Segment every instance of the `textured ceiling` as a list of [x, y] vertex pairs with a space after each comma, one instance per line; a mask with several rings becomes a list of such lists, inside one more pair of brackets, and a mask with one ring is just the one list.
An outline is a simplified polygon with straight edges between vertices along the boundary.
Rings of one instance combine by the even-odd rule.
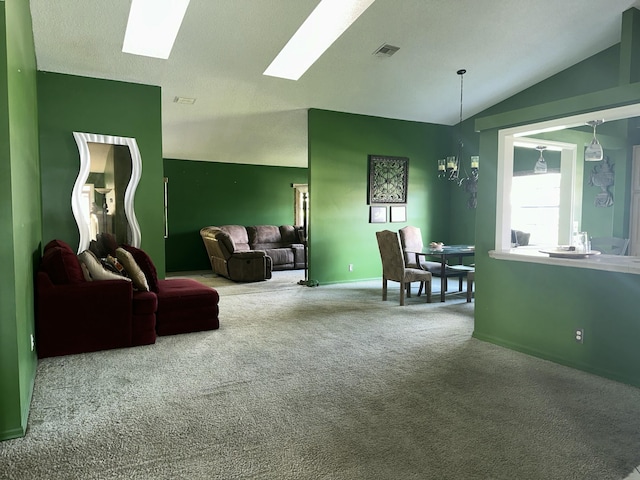
[[[121, 53], [131, 0], [30, 0], [38, 70], [162, 86], [163, 157], [168, 158], [270, 165], [307, 166], [307, 108], [316, 108], [399, 119], [455, 125], [459, 115], [460, 81], [455, 71], [464, 67], [464, 118], [470, 116], [620, 41], [622, 11], [640, 4], [640, 0], [377, 0], [297, 82], [265, 76], [261, 74], [316, 5], [319, 0], [192, 0], [168, 61]], [[385, 42], [401, 48], [392, 58], [380, 58], [371, 54]], [[172, 102], [176, 96], [197, 98], [194, 105], [183, 105]]]

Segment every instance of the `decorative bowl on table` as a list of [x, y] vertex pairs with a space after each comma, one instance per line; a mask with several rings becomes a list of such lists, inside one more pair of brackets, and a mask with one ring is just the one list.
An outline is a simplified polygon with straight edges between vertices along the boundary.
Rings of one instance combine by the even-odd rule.
[[445, 245], [441, 242], [430, 242], [429, 247], [434, 250], [442, 250], [444, 246]]
[[553, 248], [539, 251], [542, 253], [548, 254], [550, 258], [563, 258], [578, 259], [582, 259], [601, 254], [601, 252], [596, 250], [583, 251], [579, 251], [573, 246], [561, 246], [563, 245]]

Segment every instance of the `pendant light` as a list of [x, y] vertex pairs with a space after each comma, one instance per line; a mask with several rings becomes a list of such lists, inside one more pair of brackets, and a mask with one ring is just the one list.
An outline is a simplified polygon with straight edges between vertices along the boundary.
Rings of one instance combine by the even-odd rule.
[[[470, 181], [477, 182], [478, 178], [479, 162], [479, 156], [472, 156], [470, 165], [471, 175], [468, 174], [466, 169], [461, 164], [463, 149], [464, 145], [461, 137], [460, 130], [463, 118], [463, 79], [466, 69], [461, 69], [456, 72], [460, 77], [460, 100], [459, 121], [456, 134], [456, 153], [438, 161], [438, 177], [448, 179], [446, 180], [455, 181], [459, 187], [463, 185], [465, 181]], [[464, 174], [461, 177], [461, 168]]]
[[601, 161], [604, 157], [603, 153], [603, 149], [601, 145], [598, 141], [596, 137], [596, 127], [604, 122], [604, 120], [596, 120], [587, 122], [587, 124], [593, 127], [593, 138], [589, 146], [585, 149], [584, 158], [585, 161]]
[[540, 153], [539, 159], [537, 161], [534, 168], [534, 173], [537, 174], [546, 174], [548, 170], [546, 161], [543, 156], [543, 151], [548, 147], [544, 146], [537, 146], [536, 148]]

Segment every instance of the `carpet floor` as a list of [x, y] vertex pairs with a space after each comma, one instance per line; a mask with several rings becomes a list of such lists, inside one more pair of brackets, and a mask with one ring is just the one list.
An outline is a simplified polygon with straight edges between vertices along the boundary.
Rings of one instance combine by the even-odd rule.
[[[474, 303], [467, 303], [464, 295], [450, 297], [447, 302], [426, 304], [423, 297], [411, 297], [404, 308], [398, 305], [398, 285], [391, 282], [388, 302], [381, 302], [379, 281], [308, 287], [295, 284], [302, 277], [287, 271], [270, 283], [229, 285], [212, 276], [202, 283], [216, 284], [220, 294], [220, 330], [157, 338], [154, 345], [39, 360], [26, 437], [0, 443], [0, 479], [292, 479], [400, 479], [619, 480], [630, 474], [640, 462], [640, 389], [632, 387], [472, 339]], [[277, 281], [286, 284], [274, 290]]]

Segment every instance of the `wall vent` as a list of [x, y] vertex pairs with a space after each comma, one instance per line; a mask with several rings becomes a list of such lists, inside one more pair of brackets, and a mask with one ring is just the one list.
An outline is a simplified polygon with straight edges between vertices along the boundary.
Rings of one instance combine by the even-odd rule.
[[196, 99], [195, 98], [183, 97], [176, 96], [174, 99], [174, 103], [189, 105], [190, 105], [194, 104]]
[[384, 44], [372, 53], [374, 56], [383, 57], [389, 57], [396, 53], [399, 49], [399, 47], [393, 46], [389, 44]]

